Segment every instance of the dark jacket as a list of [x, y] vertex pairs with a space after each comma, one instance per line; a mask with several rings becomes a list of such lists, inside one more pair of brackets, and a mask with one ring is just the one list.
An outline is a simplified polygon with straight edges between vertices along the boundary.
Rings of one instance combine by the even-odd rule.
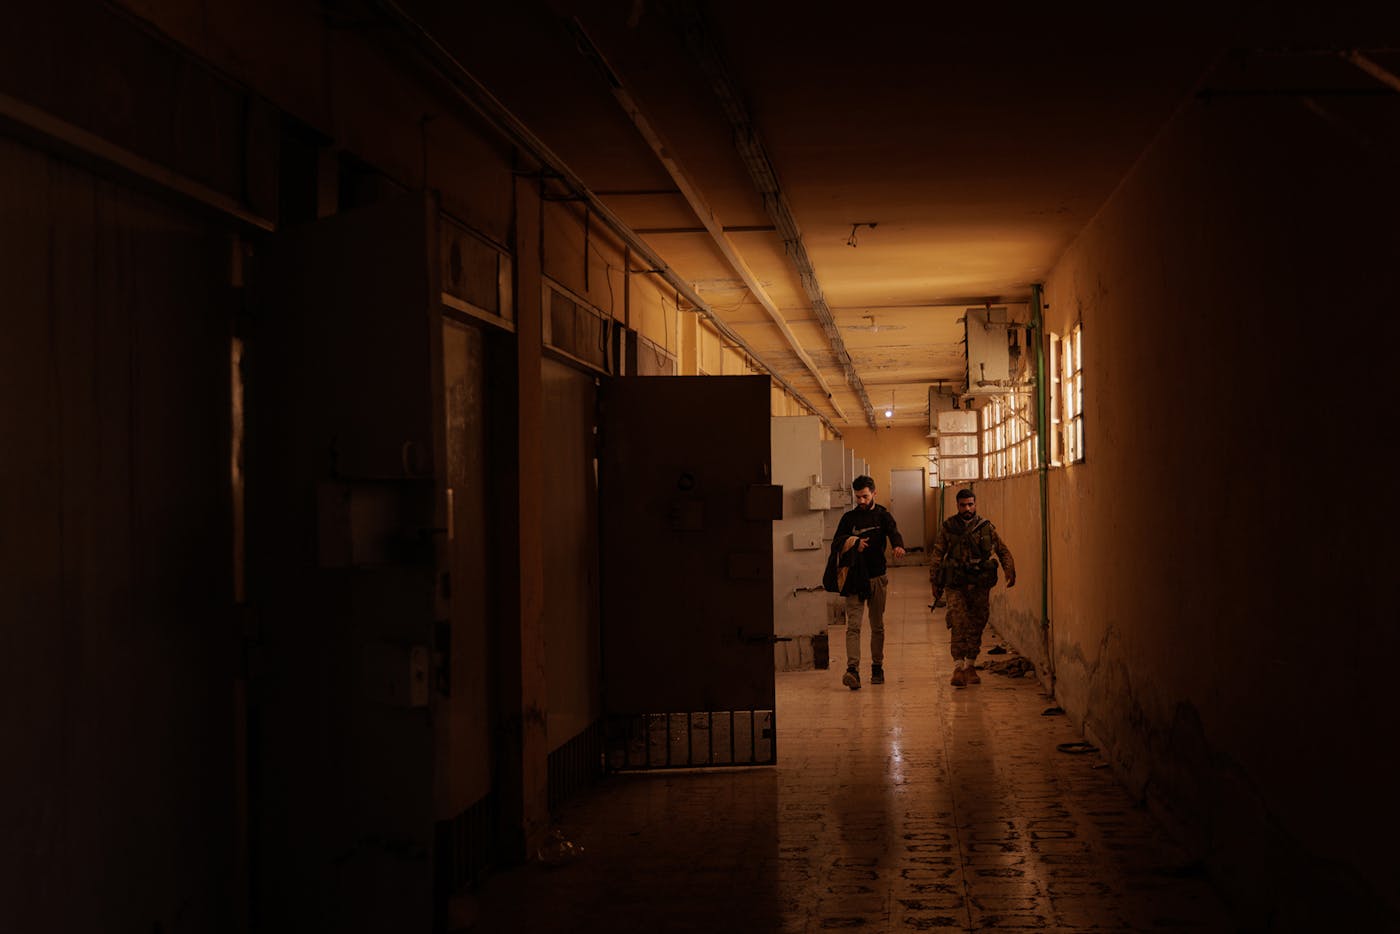
[[847, 554], [856, 556], [856, 564], [863, 564], [863, 570], [867, 578], [875, 578], [886, 574], [885, 552], [887, 544], [904, 548], [904, 541], [891, 514], [882, 506], [877, 503], [867, 509], [855, 508], [843, 514], [833, 538], [833, 547], [839, 551], [851, 536], [868, 539], [868, 545], [864, 552], [857, 552], [855, 544]]

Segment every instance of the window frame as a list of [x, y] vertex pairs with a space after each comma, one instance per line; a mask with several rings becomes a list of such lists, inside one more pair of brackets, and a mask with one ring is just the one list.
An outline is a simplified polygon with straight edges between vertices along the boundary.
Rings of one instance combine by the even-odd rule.
[[1038, 433], [1030, 416], [1030, 409], [1034, 402], [1034, 393], [1031, 387], [1017, 387], [1005, 394], [991, 397], [979, 412], [979, 434], [982, 473], [985, 478], [1002, 478], [1016, 476], [1032, 472], [1039, 467]]
[[1062, 462], [1067, 465], [1085, 462], [1084, 427], [1084, 380], [1082, 322], [1079, 322], [1062, 341], [1062, 356], [1060, 373], [1058, 406], [1060, 423], [1058, 432]]

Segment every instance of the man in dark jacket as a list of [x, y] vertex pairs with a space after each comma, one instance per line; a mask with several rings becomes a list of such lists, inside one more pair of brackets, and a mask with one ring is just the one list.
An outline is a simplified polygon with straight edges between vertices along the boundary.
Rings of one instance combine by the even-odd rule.
[[990, 522], [977, 514], [975, 494], [965, 487], [956, 494], [958, 514], [945, 520], [934, 544], [931, 555], [930, 578], [935, 603], [946, 594], [947, 620], [951, 633], [951, 652], [954, 662], [953, 685], [959, 687], [981, 682], [975, 668], [983, 632], [989, 617], [989, 593], [997, 578], [997, 558], [1005, 570], [1008, 588], [1015, 586], [1016, 574], [1013, 556]]
[[871, 656], [871, 684], [884, 684], [883, 662], [884, 616], [887, 583], [885, 554], [886, 542], [892, 544], [895, 557], [905, 556], [904, 543], [893, 516], [883, 507], [875, 503], [875, 486], [872, 478], [863, 475], [855, 478], [852, 487], [856, 506], [842, 516], [833, 538], [833, 549], [840, 549], [840, 560], [852, 565], [842, 592], [846, 598], [846, 644], [848, 667], [841, 681], [852, 690], [859, 690], [860, 634], [864, 603], [869, 605]]

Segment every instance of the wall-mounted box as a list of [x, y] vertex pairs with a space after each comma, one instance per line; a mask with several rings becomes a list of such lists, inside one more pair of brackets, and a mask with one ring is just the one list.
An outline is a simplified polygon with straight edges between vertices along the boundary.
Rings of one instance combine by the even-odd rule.
[[853, 495], [851, 490], [847, 488], [840, 488], [830, 490], [829, 508], [845, 508], [849, 509], [853, 504]]
[[967, 382], [967, 395], [987, 394], [994, 395], [1006, 392], [1005, 387], [1010, 378], [1008, 344], [1009, 321], [1006, 307], [993, 307], [978, 309], [967, 309], [965, 320], [968, 369]]
[[791, 535], [792, 546], [793, 550], [813, 550], [822, 548], [822, 539], [819, 533], [809, 532], [800, 532], [794, 531]]
[[814, 485], [807, 488], [808, 504], [808, 510], [823, 510], [831, 508], [831, 493], [830, 489], [822, 486]]

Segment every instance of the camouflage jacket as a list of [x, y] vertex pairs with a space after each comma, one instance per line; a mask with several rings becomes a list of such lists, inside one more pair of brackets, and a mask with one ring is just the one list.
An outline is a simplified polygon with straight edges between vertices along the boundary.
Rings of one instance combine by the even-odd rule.
[[930, 581], [934, 588], [977, 586], [991, 588], [996, 580], [998, 558], [1010, 580], [1015, 578], [1015, 566], [1011, 552], [997, 533], [991, 522], [979, 516], [975, 517], [969, 522], [957, 515], [945, 520], [936, 538], [931, 552]]

